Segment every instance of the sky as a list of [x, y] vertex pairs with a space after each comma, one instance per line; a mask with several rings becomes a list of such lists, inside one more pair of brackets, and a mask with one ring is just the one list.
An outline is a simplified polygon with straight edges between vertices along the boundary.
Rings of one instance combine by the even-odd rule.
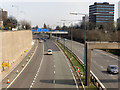
[[69, 14], [72, 12], [77, 12], [87, 14], [89, 14], [89, 5], [95, 4], [93, 3], [96, 2], [108, 2], [112, 4], [115, 4], [115, 22], [118, 17], [118, 1], [120, 0], [84, 0], [84, 3], [83, 0], [0, 0], [0, 8], [2, 8], [7, 11], [9, 16], [13, 16], [16, 17], [19, 21], [24, 19], [30, 22], [32, 26], [36, 26], [37, 25], [42, 28], [44, 23], [50, 26], [50, 27], [54, 27], [58, 25], [62, 26], [63, 24], [64, 23], [60, 20], [74, 20], [69, 23], [70, 22], [65, 22], [66, 25], [70, 25], [72, 23], [75, 24], [73, 23], [78, 23], [78, 20], [81, 20], [83, 15], [77, 15], [77, 16]]

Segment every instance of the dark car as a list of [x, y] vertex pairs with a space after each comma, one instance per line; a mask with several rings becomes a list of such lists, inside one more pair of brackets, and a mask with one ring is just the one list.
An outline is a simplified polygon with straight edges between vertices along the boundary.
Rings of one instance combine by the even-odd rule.
[[118, 74], [119, 73], [118, 68], [116, 65], [108, 65], [107, 70], [109, 73]]

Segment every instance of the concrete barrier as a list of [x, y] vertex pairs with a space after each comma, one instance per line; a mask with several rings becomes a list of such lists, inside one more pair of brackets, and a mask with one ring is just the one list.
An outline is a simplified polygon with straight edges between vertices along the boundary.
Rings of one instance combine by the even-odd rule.
[[18, 31], [6, 31], [2, 32], [2, 61], [0, 62], [9, 62], [10, 66], [12, 62], [13, 63], [19, 56], [20, 58], [20, 56], [23, 52], [29, 48], [33, 47], [32, 46], [33, 37], [32, 36], [32, 31], [30, 30], [22, 30]]

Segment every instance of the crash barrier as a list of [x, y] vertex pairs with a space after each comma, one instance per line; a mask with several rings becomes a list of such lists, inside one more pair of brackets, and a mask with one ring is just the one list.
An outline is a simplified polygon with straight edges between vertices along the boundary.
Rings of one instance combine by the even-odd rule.
[[[91, 80], [95, 86], [101, 90], [106, 90], [106, 88], [105, 87], [95, 75], [91, 70], [90, 72], [90, 76]], [[72, 52], [74, 51], [72, 51], [61, 43], [62, 42], [58, 42], [65, 47], [72, 55], [73, 56], [75, 57], [80, 64], [84, 67], [84, 62], [74, 53]], [[82, 76], [79, 75], [77, 76], [81, 76], [78, 78], [81, 79], [80, 77]], [[73, 66], [75, 70], [76, 70], [74, 66]], [[81, 86], [84, 87], [84, 86], [85, 85]], [[82, 84], [83, 84], [83, 83], [82, 82]]]

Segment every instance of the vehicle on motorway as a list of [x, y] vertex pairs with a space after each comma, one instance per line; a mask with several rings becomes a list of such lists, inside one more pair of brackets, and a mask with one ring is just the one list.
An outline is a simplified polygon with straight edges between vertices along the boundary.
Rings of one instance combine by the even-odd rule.
[[39, 43], [42, 43], [44, 41], [40, 40]]
[[65, 38], [64, 40], [66, 41], [68, 39]]
[[47, 40], [44, 38], [40, 38], [45, 41]]
[[48, 55], [52, 55], [52, 49], [48, 49], [47, 55], [48, 53]]
[[115, 65], [108, 65], [107, 70], [108, 72], [114, 74], [118, 74], [119, 72], [118, 71], [118, 67]]

